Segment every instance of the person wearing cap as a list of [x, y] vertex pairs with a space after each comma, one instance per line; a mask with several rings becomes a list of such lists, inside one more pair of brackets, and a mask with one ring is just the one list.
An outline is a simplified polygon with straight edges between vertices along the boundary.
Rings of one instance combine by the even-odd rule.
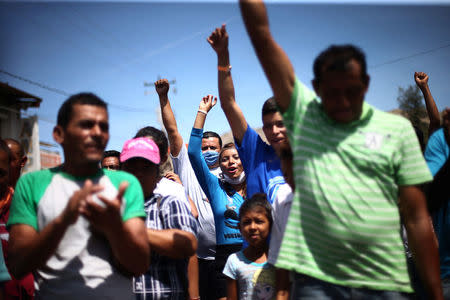
[[159, 179], [159, 172], [160, 156], [158, 147], [153, 140], [145, 137], [137, 137], [125, 142], [120, 158], [122, 169], [136, 176], [140, 183], [144, 194], [148, 243], [152, 249], [150, 267], [144, 275], [133, 277], [133, 291], [138, 299], [186, 299], [188, 294], [188, 287], [187, 272], [188, 258], [194, 254], [197, 248], [197, 222], [192, 215], [186, 202], [174, 195], [163, 195], [154, 191]]
[[[146, 126], [138, 130], [134, 138], [143, 137], [149, 138], [157, 145], [160, 154], [159, 173], [159, 179], [153, 192], [162, 196], [170, 195], [174, 196], [183, 201], [188, 205], [192, 214], [198, 221], [199, 227], [197, 237], [197, 251], [199, 250], [201, 239], [200, 241], [202, 227], [199, 219], [198, 219], [199, 213], [195, 204], [187, 193], [180, 177], [171, 170], [173, 170], [171, 160], [169, 160], [169, 144], [168, 139], [163, 131], [152, 126]], [[188, 265], [188, 281], [189, 285], [188, 290], [190, 299], [197, 299], [199, 296], [199, 263], [196, 254], [195, 254], [190, 257]], [[170, 150], [172, 152], [172, 147], [171, 145]]]
[[65, 160], [63, 165], [54, 168], [28, 173], [19, 178], [12, 201], [8, 224], [10, 231], [8, 254], [8, 262], [9, 270], [14, 277], [20, 278], [33, 270], [34, 274], [37, 299], [73, 300], [86, 299], [133, 299], [131, 288], [131, 275], [143, 274], [149, 267], [149, 246], [145, 239], [146, 235], [144, 219], [145, 215], [142, 190], [136, 178], [129, 174], [119, 171], [114, 172], [100, 168], [100, 161], [109, 138], [109, 123], [106, 103], [93, 93], [81, 93], [69, 97], [61, 106], [53, 133], [54, 138], [63, 148]]

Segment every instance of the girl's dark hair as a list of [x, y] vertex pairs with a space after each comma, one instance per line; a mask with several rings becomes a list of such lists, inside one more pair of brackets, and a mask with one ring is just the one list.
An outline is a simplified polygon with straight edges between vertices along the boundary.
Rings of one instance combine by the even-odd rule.
[[245, 200], [240, 207], [239, 212], [239, 217], [241, 222], [241, 220], [242, 216], [249, 211], [251, 211], [259, 207], [263, 208], [265, 212], [267, 218], [269, 221], [270, 227], [271, 229], [273, 221], [272, 214], [272, 208], [270, 204], [267, 199], [266, 194], [262, 193], [256, 193], [250, 198]]

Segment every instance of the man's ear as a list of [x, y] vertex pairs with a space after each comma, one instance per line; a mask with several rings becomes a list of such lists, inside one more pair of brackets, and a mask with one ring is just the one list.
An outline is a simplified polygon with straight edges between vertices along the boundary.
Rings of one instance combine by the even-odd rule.
[[25, 155], [21, 158], [20, 162], [20, 166], [22, 169], [25, 165], [28, 159], [26, 155]]
[[64, 131], [63, 129], [60, 125], [56, 125], [53, 130], [53, 137], [54, 139], [58, 144], [62, 144], [64, 141]]

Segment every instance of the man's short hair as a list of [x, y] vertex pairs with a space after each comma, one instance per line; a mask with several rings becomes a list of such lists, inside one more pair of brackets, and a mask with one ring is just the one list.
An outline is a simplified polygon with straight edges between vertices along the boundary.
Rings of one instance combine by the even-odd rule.
[[221, 135], [219, 135], [215, 132], [209, 131], [207, 131], [203, 133], [202, 139], [207, 139], [211, 137], [214, 138], [218, 138], [219, 142], [219, 145], [221, 149], [222, 147], [222, 140], [220, 136]]
[[12, 138], [5, 138], [4, 140], [6, 144], [13, 144], [17, 146], [19, 150], [19, 154], [21, 158], [25, 155], [25, 151], [21, 143], [18, 141]]
[[106, 150], [108, 151], [104, 151], [102, 160], [107, 157], [117, 157], [119, 160], [120, 162], [120, 152], [115, 150]]
[[279, 110], [276, 101], [274, 97], [271, 97], [264, 102], [262, 109], [262, 116], [263, 116], [274, 113], [279, 112]]
[[163, 131], [151, 126], [147, 126], [142, 128], [135, 134], [134, 138], [143, 137], [151, 137], [151, 138], [155, 143], [158, 146], [159, 150], [161, 163], [165, 162], [167, 160], [168, 146], [168, 141], [166, 136]]
[[361, 68], [361, 77], [364, 82], [367, 78], [367, 67], [365, 55], [363, 51], [360, 48], [350, 44], [346, 45], [332, 45], [320, 53], [316, 58], [313, 65], [314, 79], [319, 82], [324, 71], [346, 71], [348, 67], [348, 63], [353, 59], [357, 61]]
[[8, 144], [4, 141], [6, 140], [0, 139], [0, 151], [3, 151], [7, 153], [8, 158], [8, 162], [10, 163], [12, 159], [12, 156], [11, 151], [7, 145]]
[[77, 104], [99, 106], [105, 108], [107, 111], [107, 103], [93, 93], [83, 92], [84, 93], [79, 93], [71, 96], [62, 104], [58, 112], [57, 119], [57, 125], [58, 125], [65, 129], [70, 121], [72, 116], [73, 106]]

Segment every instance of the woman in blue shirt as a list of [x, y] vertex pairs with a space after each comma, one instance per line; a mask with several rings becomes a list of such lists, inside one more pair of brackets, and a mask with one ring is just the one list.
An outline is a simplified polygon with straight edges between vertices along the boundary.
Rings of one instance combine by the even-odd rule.
[[190, 137], [188, 152], [190, 160], [198, 181], [210, 202], [214, 217], [216, 229], [216, 253], [215, 264], [217, 284], [216, 298], [221, 299], [226, 297], [226, 278], [222, 272], [228, 256], [233, 253], [241, 250], [243, 241], [238, 226], [239, 218], [238, 211], [246, 195], [246, 183], [244, 170], [237, 151], [233, 143], [225, 144], [218, 156], [219, 164], [222, 173], [219, 179], [211, 173], [202, 154], [201, 147], [204, 123], [208, 112], [215, 105], [218, 100], [211, 95], [202, 98]]

